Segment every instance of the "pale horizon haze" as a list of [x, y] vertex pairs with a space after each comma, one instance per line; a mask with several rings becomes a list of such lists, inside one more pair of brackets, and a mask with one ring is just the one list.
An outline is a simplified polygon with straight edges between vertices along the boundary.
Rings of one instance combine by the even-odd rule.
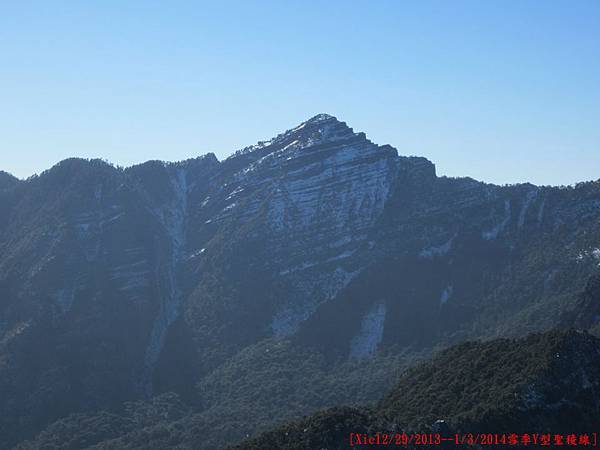
[[177, 161], [212, 152], [221, 160], [241, 148], [272, 137], [320, 113], [332, 114], [376, 143], [393, 145], [401, 155], [427, 156], [436, 166], [438, 175], [467, 176], [497, 184], [528, 182], [543, 185], [564, 185], [600, 178], [600, 1], [377, 1], [369, 2], [339, 1], [239, 1], [195, 2], [174, 0], [170, 2], [145, 1], [105, 2], [44, 1], [0, 2], [0, 169], [22, 178], [39, 173], [67, 157], [101, 158], [124, 167], [153, 159]]

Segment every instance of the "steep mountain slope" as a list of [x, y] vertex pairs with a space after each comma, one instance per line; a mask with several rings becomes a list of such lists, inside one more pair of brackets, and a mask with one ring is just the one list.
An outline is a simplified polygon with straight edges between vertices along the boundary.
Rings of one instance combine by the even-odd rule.
[[150, 376], [164, 338], [164, 333], [180, 298], [176, 281], [178, 261], [181, 209], [177, 166], [158, 165], [153, 181], [163, 196], [157, 198], [149, 195], [138, 176], [142, 169], [135, 167], [124, 173], [99, 161], [67, 160], [41, 176], [17, 187], [12, 194], [13, 202], [3, 239], [0, 266], [1, 317], [0, 322], [0, 391], [6, 402], [2, 402], [2, 427], [0, 433], [4, 438], [24, 428], [33, 427], [72, 411], [118, 404], [125, 399], [147, 392]]
[[17, 178], [8, 173], [1, 170], [0, 171], [0, 191], [8, 189], [12, 187], [18, 183], [19, 181]]
[[536, 334], [520, 340], [499, 339], [487, 342], [469, 342], [452, 347], [431, 360], [406, 372], [390, 393], [374, 407], [352, 408], [335, 408], [287, 425], [244, 442], [235, 449], [264, 449], [349, 448], [349, 433], [363, 433], [373, 436], [378, 432], [392, 434], [406, 432], [431, 432], [442, 433], [448, 437], [455, 433], [563, 433], [593, 433], [600, 422], [600, 340], [588, 334], [573, 332]]
[[[284, 425], [243, 442], [234, 448], [242, 449], [290, 449], [349, 448], [349, 433], [377, 434], [382, 433], [440, 432], [449, 435], [455, 433], [592, 433], [600, 422], [600, 340], [589, 334], [571, 331], [534, 334], [518, 340], [500, 339], [484, 342], [469, 342], [456, 345], [402, 374], [388, 394], [378, 404], [349, 407], [335, 407]], [[166, 394], [148, 402], [129, 403], [114, 413], [75, 415], [56, 423], [43, 432], [36, 440], [23, 444], [20, 449], [47, 448], [69, 444], [63, 448], [126, 449], [159, 448], [204, 448], [211, 440], [204, 429], [206, 417], [192, 413], [176, 396]], [[225, 416], [219, 416], [212, 425], [216, 426]], [[307, 395], [309, 386], [305, 386], [303, 393]]]
[[[399, 156], [391, 146], [378, 146], [333, 117], [322, 114], [272, 139], [242, 150], [220, 163], [213, 154], [179, 163], [150, 162], [122, 170], [99, 160], [70, 159], [25, 182], [0, 173], [0, 399], [0, 435], [7, 446], [34, 435], [48, 424], [71, 413], [119, 409], [125, 401], [147, 399], [164, 392], [177, 392], [197, 414], [224, 414], [231, 423], [213, 443], [254, 433], [283, 412], [287, 403], [266, 401], [259, 396], [268, 380], [281, 379], [281, 395], [293, 397], [293, 387], [309, 380], [316, 367], [304, 361], [319, 361], [321, 379], [343, 380], [341, 392], [328, 396], [332, 383], [315, 384], [315, 396], [280, 417], [289, 418], [337, 403], [351, 403], [380, 395], [392, 384], [394, 371], [435, 349], [471, 338], [521, 335], [558, 326], [598, 327], [597, 296], [582, 300], [579, 294], [597, 272], [600, 259], [600, 182], [591, 182], [565, 188], [522, 185], [500, 187], [471, 180], [436, 177], [434, 164], [423, 158]], [[283, 367], [295, 364], [299, 375], [289, 381], [273, 365], [258, 375], [266, 351], [274, 347]], [[241, 387], [238, 397], [217, 381], [233, 373]], [[263, 402], [261, 416], [244, 407], [250, 399]], [[248, 431], [235, 431], [236, 423], [249, 423]], [[360, 377], [366, 372], [378, 382], [369, 383]]]
[[563, 324], [573, 324], [579, 328], [588, 329], [597, 336], [600, 336], [600, 273], [589, 279], [583, 292], [579, 297], [577, 305], [572, 311], [564, 316]]

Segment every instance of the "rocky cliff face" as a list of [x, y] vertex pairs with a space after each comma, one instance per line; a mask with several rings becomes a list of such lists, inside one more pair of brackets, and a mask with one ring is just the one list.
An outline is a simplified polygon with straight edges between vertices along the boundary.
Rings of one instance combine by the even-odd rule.
[[[1, 434], [8, 443], [69, 412], [106, 407], [168, 390], [186, 391], [244, 349], [273, 338], [318, 351], [333, 359], [368, 358], [383, 352], [421, 351], [475, 337], [509, 336], [576, 323], [581, 303], [576, 297], [600, 264], [600, 185], [597, 181], [566, 188], [526, 185], [494, 186], [467, 179], [437, 178], [434, 165], [424, 158], [399, 156], [393, 147], [376, 145], [335, 118], [322, 114], [276, 137], [240, 151], [220, 163], [212, 154], [179, 163], [150, 162], [122, 170], [100, 161], [66, 160], [35, 178], [22, 182], [0, 173], [0, 392], [3, 397]], [[597, 317], [584, 326], [597, 326]]]

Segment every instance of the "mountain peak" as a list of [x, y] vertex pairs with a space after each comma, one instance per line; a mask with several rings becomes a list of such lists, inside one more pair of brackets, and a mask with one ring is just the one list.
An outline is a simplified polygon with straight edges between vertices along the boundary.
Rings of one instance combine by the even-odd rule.
[[331, 142], [356, 138], [361, 140], [366, 138], [365, 133], [354, 133], [353, 129], [344, 122], [339, 121], [336, 117], [325, 113], [320, 113], [303, 122], [297, 126], [282, 133], [269, 140], [264, 141], [260, 141], [256, 144], [237, 151], [230, 158], [254, 152], [258, 150], [267, 152], [293, 144], [296, 148], [301, 147], [307, 147], [326, 142]]
[[335, 117], [325, 113], [321, 113], [311, 118], [297, 126], [279, 135], [268, 143], [296, 149], [310, 147], [327, 143], [332, 143], [341, 141], [362, 140], [366, 139], [365, 133], [355, 133], [353, 129], [344, 122], [340, 121]]
[[328, 121], [334, 121], [339, 122], [336, 117], [325, 113], [321, 113], [312, 117], [305, 122], [303, 123], [309, 123], [313, 124], [314, 123], [318, 123]]

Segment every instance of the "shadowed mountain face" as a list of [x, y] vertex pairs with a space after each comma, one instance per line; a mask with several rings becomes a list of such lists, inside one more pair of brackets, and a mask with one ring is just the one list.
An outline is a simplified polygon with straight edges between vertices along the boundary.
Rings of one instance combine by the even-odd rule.
[[[25, 182], [0, 172], [0, 399], [0, 440], [10, 445], [35, 434], [51, 422], [69, 414], [121, 407], [124, 401], [145, 399], [174, 390], [200, 415], [228, 405], [223, 414], [249, 424], [247, 430], [224, 430], [218, 444], [257, 431], [262, 420], [278, 420], [293, 389], [287, 378], [266, 363], [266, 373], [258, 375], [266, 350], [278, 354], [282, 365], [294, 364], [298, 385], [316, 373], [336, 379], [401, 358], [405, 360], [466, 339], [521, 335], [558, 326], [598, 327], [598, 301], [591, 281], [600, 263], [600, 182], [591, 182], [565, 188], [519, 185], [499, 187], [467, 179], [437, 178], [434, 165], [424, 158], [399, 156], [393, 147], [376, 145], [335, 118], [322, 114], [276, 137], [240, 151], [220, 163], [213, 154], [179, 163], [150, 162], [121, 170], [99, 160], [70, 159]], [[311, 400], [290, 409], [292, 416], [342, 401], [347, 402], [381, 394], [393, 379], [393, 371], [377, 373], [374, 385], [347, 379], [349, 388], [327, 400]], [[218, 380], [231, 377], [240, 383], [239, 396], [258, 399], [267, 380], [280, 379], [282, 405], [265, 404], [262, 415], [247, 411]], [[315, 386], [321, 399], [330, 385]]]
[[6, 172], [0, 170], [0, 190], [3, 190], [8, 189], [18, 184], [19, 180], [10, 174]]

